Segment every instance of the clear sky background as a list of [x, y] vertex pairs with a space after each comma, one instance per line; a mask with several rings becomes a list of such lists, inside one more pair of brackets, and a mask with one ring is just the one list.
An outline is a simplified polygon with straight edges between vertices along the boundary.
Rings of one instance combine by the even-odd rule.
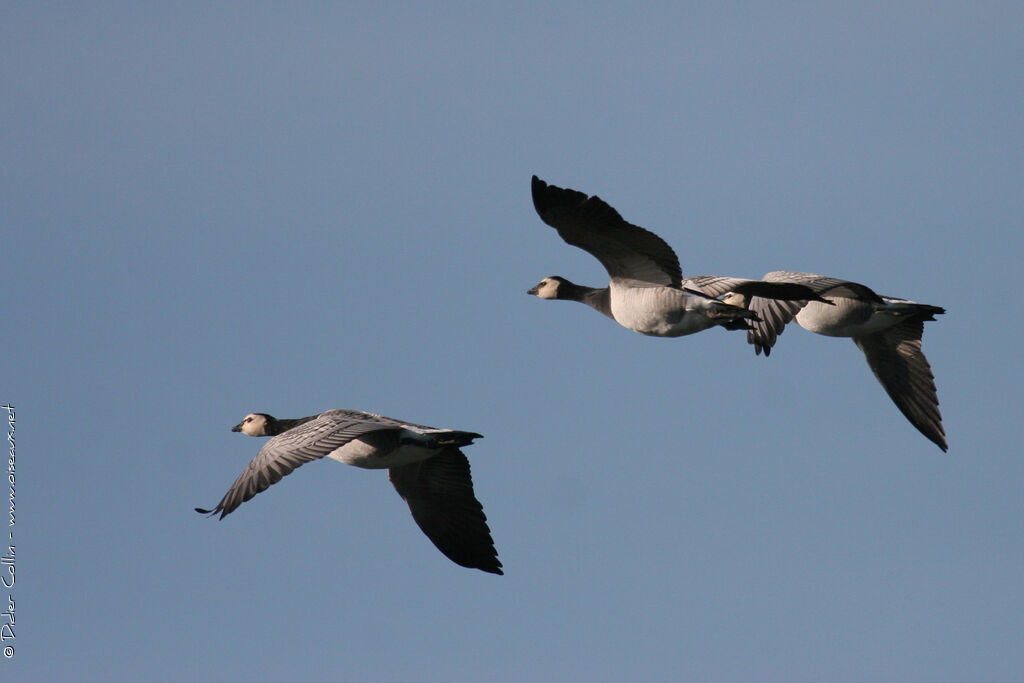
[[[486, 3], [6, 3], [0, 23], [0, 214], [3, 278], [0, 401], [17, 407], [16, 655], [0, 664], [0, 678], [12, 681], [346, 680], [351, 681], [695, 680], [1006, 681], [1024, 677], [1024, 456], [1021, 452], [1019, 286], [1024, 243], [1024, 8], [1017, 2], [521, 3], [500, 8]], [[631, 221], [656, 231], [677, 250], [685, 273], [758, 277], [775, 268], [821, 272], [948, 310], [924, 332], [951, 449], [944, 455], [901, 417], [852, 343], [788, 328], [770, 359], [756, 357], [741, 333], [715, 329], [681, 339], [642, 338], [578, 304], [539, 301], [524, 292], [548, 274], [600, 286], [607, 278], [594, 258], [565, 244], [534, 214], [528, 185], [531, 175], [603, 197]], [[219, 522], [191, 510], [215, 504], [263, 443], [228, 431], [251, 410], [293, 417], [350, 407], [486, 435], [466, 451], [507, 574], [503, 578], [457, 567], [432, 548], [382, 473], [312, 462]]]

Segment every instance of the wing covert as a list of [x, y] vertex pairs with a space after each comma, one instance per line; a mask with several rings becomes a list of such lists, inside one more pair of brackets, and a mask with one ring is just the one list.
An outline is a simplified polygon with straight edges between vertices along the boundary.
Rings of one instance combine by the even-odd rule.
[[612, 207], [596, 196], [588, 196], [578, 191], [550, 185], [533, 175], [532, 192], [535, 209], [543, 221], [556, 229], [565, 242], [588, 252], [600, 261], [607, 271], [611, 279], [628, 281], [635, 286], [680, 286], [682, 278], [679, 262], [674, 250], [659, 236], [641, 227], [629, 223]]
[[314, 419], [268, 440], [210, 513], [220, 513], [221, 519], [242, 504], [279, 481], [303, 464], [323, 457], [363, 434], [376, 431], [402, 428], [403, 422], [355, 411], [333, 410], [321, 414]]
[[852, 339], [863, 352], [871, 369], [890, 397], [903, 414], [920, 432], [944, 451], [948, 448], [938, 406], [937, 392], [929, 362], [921, 350], [921, 339], [923, 332], [923, 320], [918, 318], [907, 320], [893, 327], [877, 333]]
[[444, 555], [459, 565], [497, 574], [503, 574], [481, 503], [475, 498], [468, 459], [457, 447], [448, 447], [434, 457], [410, 465], [389, 468], [389, 478], [400, 496], [405, 500], [416, 523], [423, 532]]

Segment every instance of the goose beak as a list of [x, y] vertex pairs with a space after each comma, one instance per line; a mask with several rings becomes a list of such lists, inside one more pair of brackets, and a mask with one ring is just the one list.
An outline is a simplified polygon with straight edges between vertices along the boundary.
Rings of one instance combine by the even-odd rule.
[[231, 428], [232, 433], [233, 432], [241, 432], [242, 430], [242, 423], [239, 423]]
[[527, 290], [527, 292], [526, 293], [530, 295], [538, 295], [539, 287], [539, 285], [537, 285]]

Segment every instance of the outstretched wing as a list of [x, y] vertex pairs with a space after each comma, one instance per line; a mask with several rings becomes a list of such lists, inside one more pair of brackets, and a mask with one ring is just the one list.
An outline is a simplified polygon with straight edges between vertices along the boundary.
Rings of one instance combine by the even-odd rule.
[[[786, 300], [755, 295], [749, 302], [748, 307], [755, 312], [760, 320], [752, 323], [748, 329], [748, 342], [755, 346], [755, 353], [763, 353], [768, 356], [778, 337], [803, 307], [807, 301]], [[811, 273], [791, 271], [773, 271], [766, 274], [762, 280], [767, 283], [782, 283], [805, 286], [811, 290], [819, 300], [823, 297], [845, 297], [881, 303], [882, 298], [866, 286], [857, 283]]]
[[756, 354], [764, 353], [765, 357], [769, 356], [778, 336], [782, 334], [786, 325], [792, 320], [804, 305], [803, 301], [787, 301], [767, 299], [756, 297], [749, 302], [748, 307], [757, 315], [758, 320], [751, 322], [748, 328], [747, 335], [748, 343], [754, 345]]
[[682, 277], [678, 258], [670, 246], [657, 235], [641, 227], [626, 222], [616, 210], [596, 196], [588, 196], [580, 192], [550, 185], [533, 175], [532, 193], [535, 209], [544, 222], [555, 228], [566, 243], [583, 249], [599, 260], [607, 271], [611, 279], [626, 282], [634, 286], [680, 286]]
[[714, 298], [718, 297], [733, 290], [736, 283], [744, 282], [746, 281], [738, 278], [723, 276], [716, 276], [703, 275], [699, 276], [687, 277], [682, 284], [686, 288], [695, 290]]
[[754, 297], [759, 297], [777, 300], [797, 300], [802, 301], [813, 300], [824, 301], [811, 287], [804, 284], [781, 281], [775, 282], [723, 276], [704, 276], [687, 277], [683, 281], [683, 287], [696, 290], [713, 297], [718, 297], [726, 293], [733, 292], [743, 295], [749, 300]]
[[481, 503], [475, 498], [468, 459], [457, 447], [447, 447], [434, 457], [410, 465], [389, 468], [389, 478], [399, 494], [407, 503], [417, 525], [443, 554], [459, 565], [497, 574], [503, 574]]
[[211, 510], [196, 508], [199, 513], [219, 514], [221, 519], [258, 493], [263, 491], [302, 465], [325, 456], [361, 435], [376, 431], [402, 428], [405, 423], [357, 411], [333, 410], [321, 414], [316, 418], [270, 439], [240, 475], [215, 508]]
[[921, 339], [923, 332], [923, 319], [919, 317], [909, 319], [895, 326], [874, 334], [852, 338], [863, 352], [871, 369], [890, 397], [908, 420], [925, 436], [946, 452], [947, 446], [941, 415], [938, 408], [937, 392], [929, 362], [921, 350]]
[[847, 297], [877, 303], [883, 303], [882, 297], [866, 286], [858, 283], [811, 273], [791, 271], [773, 271], [766, 274], [761, 280], [768, 282], [780, 282], [806, 285], [817, 294], [821, 296]]

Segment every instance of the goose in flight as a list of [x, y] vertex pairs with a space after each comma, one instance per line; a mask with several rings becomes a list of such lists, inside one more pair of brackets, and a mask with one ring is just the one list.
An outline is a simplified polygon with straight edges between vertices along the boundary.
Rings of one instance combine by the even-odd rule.
[[346, 464], [369, 469], [388, 469], [389, 479], [408, 506], [417, 525], [443, 554], [458, 565], [501, 575], [502, 571], [481, 504], [474, 495], [469, 463], [460, 448], [483, 436], [472, 432], [432, 428], [361, 411], [347, 410], [329, 410], [318, 415], [295, 419], [278, 419], [264, 413], [249, 414], [231, 430], [252, 436], [271, 436], [213, 510], [196, 508], [197, 512], [224, 517], [301, 465], [325, 456]]
[[833, 305], [827, 306], [815, 301], [808, 302], [769, 300], [757, 296], [744, 302], [739, 294], [727, 294], [723, 299], [739, 305], [746, 305], [759, 316], [750, 326], [747, 339], [755, 348], [755, 352], [768, 356], [778, 337], [791, 320], [807, 330], [826, 336], [851, 338], [864, 354], [871, 370], [901, 412], [923, 435], [946, 452], [947, 446], [932, 369], [921, 349], [924, 321], [935, 321], [935, 315], [946, 313], [943, 308], [893, 297], [881, 296], [862, 284], [810, 273], [783, 271], [766, 273], [763, 280], [807, 285]]
[[610, 280], [608, 288], [596, 288], [578, 285], [560, 276], [547, 277], [527, 292], [540, 298], [577, 301], [586, 304], [631, 330], [650, 336], [676, 337], [695, 333], [717, 325], [731, 330], [747, 329], [747, 321], [757, 319], [756, 313], [741, 305], [733, 305], [718, 298], [727, 293], [737, 294], [743, 302], [754, 296], [786, 300], [822, 300], [811, 288], [799, 283], [771, 282], [716, 276], [683, 278], [677, 256], [670, 246], [654, 233], [625, 221], [617, 211], [598, 197], [550, 185], [533, 175], [532, 194], [535, 209], [543, 221], [556, 229], [564, 241], [593, 255], [607, 270]]

